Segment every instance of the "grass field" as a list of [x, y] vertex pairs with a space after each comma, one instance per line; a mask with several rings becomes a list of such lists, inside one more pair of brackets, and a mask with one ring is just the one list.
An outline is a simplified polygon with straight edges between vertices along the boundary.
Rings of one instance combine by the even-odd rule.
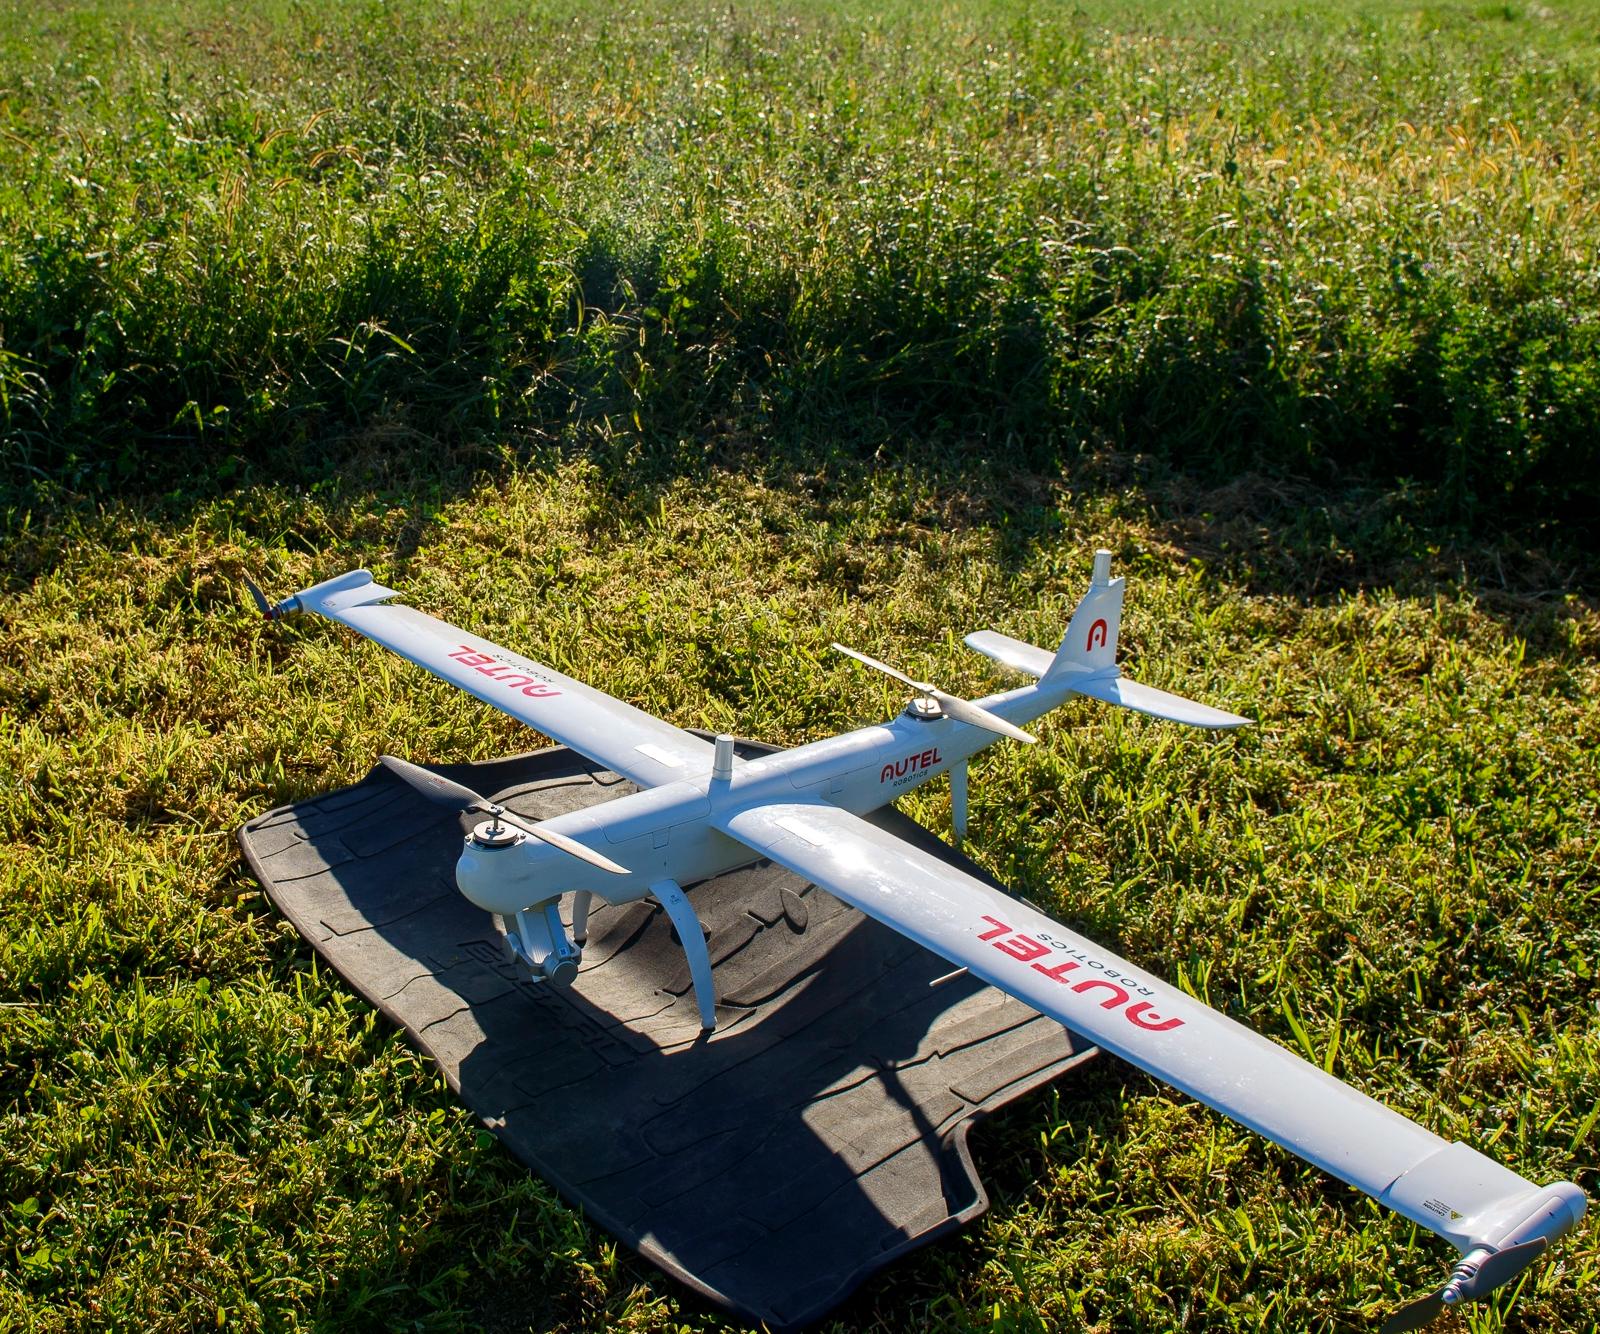
[[[1526, 1176], [1594, 1186], [1600, 1091], [1600, 562], [1600, 16], [1583, 4], [1102, 5], [566, 5], [0, 4], [0, 1329], [725, 1329], [727, 1323], [616, 1246], [526, 1174], [270, 910], [240, 863], [232, 831], [259, 811], [358, 778], [383, 750], [428, 762], [526, 750], [529, 734], [322, 622], [264, 626], [240, 592], [244, 573], [281, 592], [361, 563], [421, 605], [676, 721], [790, 744], [877, 719], [901, 701], [826, 649], [837, 638], [967, 693], [999, 682], [958, 636], [983, 625], [1053, 643], [1102, 544], [1131, 578], [1124, 647], [1130, 673], [1259, 719], [1239, 736], [1202, 738], [1081, 703], [1043, 725], [1044, 746], [993, 750], [974, 773], [974, 856], [1055, 914], [1447, 1136], [1467, 1139]], [[996, 1205], [984, 1222], [890, 1270], [841, 1313], [838, 1328], [1128, 1331], [1357, 1329], [1443, 1276], [1446, 1248], [1132, 1070], [1106, 1059], [993, 1121], [974, 1142]], [[1593, 1331], [1600, 1306], [1600, 1233], [1592, 1217], [1517, 1289], [1440, 1329]], [[942, 784], [908, 806], [935, 829], [949, 824]]]

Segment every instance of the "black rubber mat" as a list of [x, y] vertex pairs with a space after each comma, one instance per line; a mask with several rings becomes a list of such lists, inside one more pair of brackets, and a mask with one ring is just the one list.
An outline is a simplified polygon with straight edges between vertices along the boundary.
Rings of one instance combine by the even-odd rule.
[[[328, 963], [437, 1062], [452, 1088], [512, 1152], [603, 1228], [662, 1269], [734, 1313], [782, 1330], [820, 1319], [877, 1268], [984, 1212], [988, 1202], [966, 1149], [972, 1122], [1093, 1054], [1083, 1040], [967, 975], [931, 988], [948, 963], [767, 861], [686, 889], [707, 931], [718, 996], [718, 1030], [702, 1038], [687, 965], [663, 910], [650, 901], [593, 911], [579, 979], [566, 991], [522, 981], [506, 959], [496, 925], [453, 887], [462, 825], [379, 768], [356, 786], [265, 814], [240, 829], [240, 844], [271, 899]], [[507, 759], [439, 770], [529, 817], [544, 818], [631, 792], [634, 786], [562, 747]], [[983, 872], [905, 817], [888, 810], [875, 820], [986, 880]], [[770, 749], [745, 742], [744, 755]]]

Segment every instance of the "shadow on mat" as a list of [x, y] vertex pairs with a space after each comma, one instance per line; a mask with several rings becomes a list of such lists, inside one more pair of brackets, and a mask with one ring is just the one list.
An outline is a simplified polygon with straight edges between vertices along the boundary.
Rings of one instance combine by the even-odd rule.
[[[240, 837], [270, 896], [326, 960], [438, 1062], [449, 1083], [515, 1154], [620, 1241], [728, 1310], [782, 1329], [818, 1319], [880, 1266], [981, 1213], [988, 1203], [965, 1146], [970, 1120], [1031, 1090], [1082, 1059], [1087, 1049], [1053, 1022], [966, 976], [930, 989], [949, 964], [782, 869], [763, 862], [689, 889], [706, 930], [719, 1000], [716, 1034], [701, 1036], [687, 965], [664, 912], [650, 901], [594, 909], [580, 978], [566, 991], [523, 981], [506, 959], [493, 921], [456, 892], [452, 872], [461, 841], [458, 823], [381, 771], [354, 787], [253, 820]], [[444, 771], [531, 818], [545, 818], [632, 791], [631, 785], [561, 749]], [[882, 813], [897, 832], [982, 873], [897, 812]]]

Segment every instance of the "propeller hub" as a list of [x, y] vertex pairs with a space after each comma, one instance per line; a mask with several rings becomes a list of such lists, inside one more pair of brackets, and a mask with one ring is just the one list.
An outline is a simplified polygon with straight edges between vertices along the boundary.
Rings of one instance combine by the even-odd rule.
[[942, 716], [1027, 743], [1034, 743], [1038, 739], [1003, 717], [979, 705], [944, 691], [930, 683], [915, 680], [899, 670], [835, 641], [832, 648], [912, 688], [922, 698], [912, 701], [907, 711], [911, 716], [927, 720]]
[[473, 842], [483, 848], [495, 849], [509, 847], [522, 841], [525, 836], [522, 832], [499, 820], [499, 813], [495, 811], [493, 819], [480, 822], [473, 829], [471, 837]]
[[1439, 1292], [1439, 1300], [1447, 1306], [1455, 1306], [1466, 1297], [1466, 1289], [1478, 1272], [1482, 1265], [1494, 1252], [1485, 1247], [1475, 1247], [1462, 1257], [1454, 1267], [1450, 1277]]

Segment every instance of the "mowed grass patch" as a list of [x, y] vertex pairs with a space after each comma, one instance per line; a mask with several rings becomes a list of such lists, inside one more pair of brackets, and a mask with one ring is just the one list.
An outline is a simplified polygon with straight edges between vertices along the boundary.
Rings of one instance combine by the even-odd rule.
[[[315, 498], [265, 486], [192, 507], [187, 524], [130, 503], [75, 517], [45, 565], [2, 600], [4, 895], [0, 895], [1, 1309], [20, 1328], [150, 1327], [723, 1328], [726, 1323], [585, 1224], [475, 1129], [425, 1064], [317, 965], [241, 869], [231, 831], [252, 813], [360, 777], [384, 750], [422, 761], [488, 757], [535, 744], [528, 732], [342, 630], [312, 619], [266, 626], [241, 591], [246, 571], [281, 593], [363, 562], [419, 605], [606, 688], [680, 725], [725, 728], [787, 745], [881, 718], [900, 697], [826, 646], [837, 638], [972, 696], [1008, 683], [958, 639], [984, 625], [1050, 644], [1083, 587], [1091, 548], [1107, 544], [1131, 582], [1123, 643], [1131, 673], [1257, 718], [1231, 738], [1183, 732], [1081, 702], [1044, 723], [1042, 747], [999, 746], [975, 767], [972, 854], [1055, 915], [1446, 1135], [1470, 1140], [1528, 1177], [1592, 1183], [1599, 1085], [1596, 620], [1581, 602], [1486, 611], [1469, 586], [1403, 594], [1379, 587], [1319, 597], [1252, 591], [1181, 555], [1144, 490], [1081, 492], [1025, 473], [967, 486], [938, 469], [763, 480], [716, 467], [620, 493], [612, 473], [580, 460], [506, 472], [459, 495], [333, 487]], [[977, 1140], [996, 1206], [984, 1224], [893, 1269], [848, 1308], [840, 1328], [1342, 1329], [1437, 1281], [1446, 1257], [1364, 1199], [1108, 1058], [1002, 1117]], [[1586, 1329], [1600, 1260], [1589, 1223], [1516, 1293], [1520, 1326]], [[934, 828], [948, 828], [942, 783], [907, 804]], [[1508, 1293], [1472, 1319], [1489, 1330], [1513, 1307]]]
[[[477, 1130], [425, 1064], [318, 966], [241, 869], [232, 831], [251, 814], [358, 778], [384, 750], [425, 762], [501, 755], [538, 738], [323, 622], [263, 626], [240, 589], [246, 572], [279, 594], [362, 563], [421, 605], [673, 720], [790, 744], [882, 718], [899, 694], [826, 647], [836, 638], [970, 695], [1010, 683], [958, 641], [982, 625], [1053, 644], [1103, 543], [1132, 581], [1123, 650], [1131, 674], [1257, 718], [1232, 738], [1183, 733], [1081, 702], [1044, 724], [1045, 746], [996, 748], [976, 769], [972, 854], [1049, 911], [1398, 1108], [1536, 1178], [1596, 1183], [1598, 620], [1591, 600], [1599, 418], [1594, 16], [1582, 5], [1261, 4], [1248, 9], [1130, 0], [1092, 11], [987, 3], [737, 7], [467, 4], [0, 4], [0, 1328], [727, 1328], [727, 1324], [591, 1228]], [[1344, 1330], [1438, 1282], [1447, 1256], [1375, 1206], [1109, 1059], [997, 1119], [977, 1142], [996, 1207], [984, 1223], [897, 1266], [843, 1312], [837, 1329]], [[1523, 1282], [1455, 1327], [1593, 1329], [1600, 1263], [1592, 1220]], [[947, 829], [942, 783], [907, 805]]]

